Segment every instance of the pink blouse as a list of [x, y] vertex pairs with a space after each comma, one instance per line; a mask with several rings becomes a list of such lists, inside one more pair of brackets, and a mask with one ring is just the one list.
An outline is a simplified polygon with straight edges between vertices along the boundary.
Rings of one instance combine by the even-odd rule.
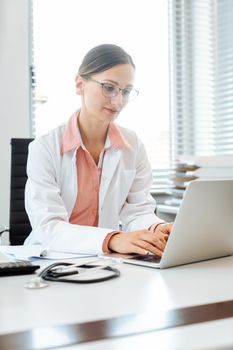
[[[130, 147], [120, 131], [114, 123], [110, 123], [108, 132], [108, 136], [106, 141], [105, 146], [100, 155], [98, 165], [97, 165], [88, 151], [83, 144], [78, 126], [78, 119], [79, 111], [74, 113], [68, 122], [64, 132], [61, 153], [63, 154], [73, 149], [77, 149], [76, 156], [77, 175], [78, 193], [75, 204], [68, 222], [73, 224], [98, 227], [99, 192], [100, 186], [101, 171], [104, 157], [109, 148]], [[105, 239], [102, 246], [103, 252], [108, 252], [108, 242], [113, 234], [117, 233], [117, 231], [113, 231], [108, 234]]]

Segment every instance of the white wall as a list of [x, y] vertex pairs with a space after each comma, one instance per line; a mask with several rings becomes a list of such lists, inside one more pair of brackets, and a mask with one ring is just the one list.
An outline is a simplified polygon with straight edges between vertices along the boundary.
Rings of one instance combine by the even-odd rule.
[[[13, 137], [30, 137], [30, 101], [29, 56], [30, 52], [29, 47], [29, 0], [1, 0], [0, 3], [0, 162], [1, 166], [0, 175], [0, 226], [9, 225], [10, 167], [10, 139]], [[6, 237], [1, 243], [7, 243]]]

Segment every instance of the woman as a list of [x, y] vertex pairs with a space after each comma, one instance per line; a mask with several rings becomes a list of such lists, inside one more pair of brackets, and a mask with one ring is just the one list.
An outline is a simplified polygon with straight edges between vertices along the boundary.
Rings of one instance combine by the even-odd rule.
[[149, 193], [152, 179], [152, 172], [143, 145], [134, 132], [116, 125], [114, 121], [131, 98], [135, 97], [138, 93], [133, 86], [135, 67], [131, 57], [121, 48], [115, 45], [105, 44], [96, 47], [89, 51], [84, 58], [76, 78], [76, 93], [81, 96], [81, 108], [75, 112], [67, 124], [59, 127], [45, 135], [38, 138], [30, 144], [27, 168], [28, 176], [25, 193], [25, 205], [33, 230], [25, 242], [29, 244], [43, 244], [48, 245], [53, 249], [74, 251], [82, 253], [95, 253], [110, 252], [146, 254], [151, 253], [161, 256], [166, 244], [171, 228], [171, 223], [165, 223], [154, 214], [155, 202]]

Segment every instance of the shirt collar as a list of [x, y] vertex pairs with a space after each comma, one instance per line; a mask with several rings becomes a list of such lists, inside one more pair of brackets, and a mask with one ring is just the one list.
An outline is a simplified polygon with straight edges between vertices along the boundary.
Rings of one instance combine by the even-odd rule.
[[108, 133], [105, 144], [105, 148], [109, 148], [107, 147], [114, 148], [131, 148], [131, 147], [122, 134], [117, 125], [111, 122], [109, 126]]
[[[85, 149], [82, 140], [77, 121], [79, 114], [79, 110], [73, 114], [66, 125], [64, 131], [61, 149], [61, 154], [63, 155], [65, 153], [75, 149], [78, 149], [80, 146]], [[131, 148], [131, 147], [122, 134], [119, 129], [114, 123], [110, 123], [106, 140], [105, 144], [105, 148]]]

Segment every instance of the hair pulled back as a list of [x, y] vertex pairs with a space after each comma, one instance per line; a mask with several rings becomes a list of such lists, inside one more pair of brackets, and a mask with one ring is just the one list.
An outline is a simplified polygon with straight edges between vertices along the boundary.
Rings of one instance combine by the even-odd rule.
[[82, 78], [88, 79], [94, 74], [102, 72], [115, 66], [121, 64], [131, 64], [134, 69], [135, 67], [134, 62], [129, 54], [120, 47], [116, 45], [112, 44], [103, 44], [93, 48], [85, 55], [83, 60], [79, 68], [78, 73]]

